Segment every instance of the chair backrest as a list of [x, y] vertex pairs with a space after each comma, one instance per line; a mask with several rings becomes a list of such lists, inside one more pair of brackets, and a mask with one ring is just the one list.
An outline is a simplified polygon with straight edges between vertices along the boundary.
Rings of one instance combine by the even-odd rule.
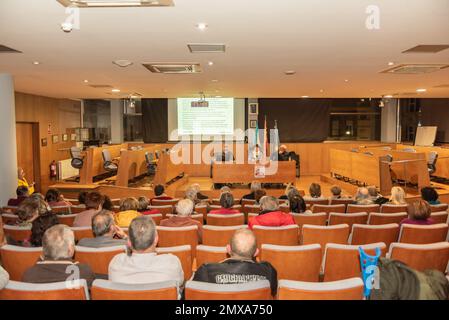
[[373, 212], [369, 214], [368, 220], [368, 224], [371, 225], [381, 225], [395, 223], [399, 224], [400, 222], [408, 216], [406, 212], [398, 213], [393, 213], [389, 214]]
[[82, 149], [77, 147], [71, 147], [70, 150], [70, 154], [72, 159], [82, 159], [81, 154]]
[[421, 244], [425, 244], [441, 242], [447, 241], [448, 228], [447, 224], [421, 225], [402, 224], [401, 228], [398, 242], [402, 243]]
[[76, 214], [81, 212], [86, 211], [86, 206], [81, 204], [82, 205], [75, 205], [71, 207], [71, 212], [72, 214]]
[[268, 300], [272, 299], [271, 294], [270, 284], [268, 280], [259, 280], [261, 281], [256, 281], [237, 284], [220, 284], [192, 281], [187, 281], [185, 288], [185, 296], [186, 300]]
[[3, 228], [4, 233], [5, 237], [9, 236], [11, 238], [16, 241], [22, 241], [31, 237], [31, 226], [25, 226], [25, 227], [9, 225], [4, 225]]
[[283, 246], [264, 244], [262, 246], [260, 259], [271, 263], [276, 270], [278, 279], [318, 282], [319, 278], [322, 256], [320, 244], [315, 244], [299, 246]]
[[[152, 218], [152, 219], [157, 226], [160, 225], [161, 220], [162, 222], [163, 216], [161, 213], [157, 213], [155, 214], [148, 214], [147, 216]], [[168, 219], [170, 215], [167, 215]]]
[[306, 224], [311, 225], [318, 225], [325, 226], [328, 218], [328, 214], [323, 212], [323, 213], [308, 214], [300, 213], [291, 213], [297, 225], [301, 228], [302, 228], [302, 226]]
[[111, 281], [99, 279], [96, 279], [92, 285], [91, 292], [92, 300], [178, 300], [178, 295], [176, 282], [172, 280], [168, 281], [146, 284], [129, 284], [115, 283]]
[[12, 225], [16, 223], [18, 220], [18, 216], [15, 214], [5, 213], [1, 215], [1, 218], [4, 225], [8, 224]]
[[67, 214], [71, 214], [71, 206], [54, 206], [56, 207], [51, 207], [51, 209], [52, 213], [56, 214], [60, 214], [64, 215]]
[[225, 246], [221, 247], [212, 246], [198, 245], [197, 248], [196, 258], [196, 262], [197, 268], [206, 263], [217, 263], [222, 261], [227, 258], [227, 251]]
[[430, 218], [436, 223], [449, 223], [448, 218], [448, 212], [446, 211], [442, 211], [444, 212], [432, 212]]
[[400, 227], [399, 224], [393, 223], [394, 224], [378, 225], [374, 225], [354, 224], [352, 227], [352, 231], [350, 237], [349, 243], [353, 245], [361, 245], [381, 242], [385, 243], [388, 248], [391, 243], [396, 242], [399, 236]]
[[353, 224], [366, 224], [368, 219], [368, 214], [366, 213], [353, 213], [349, 214], [341, 213], [330, 213], [329, 218], [329, 225], [331, 225], [348, 224], [351, 229]]
[[17, 212], [18, 208], [18, 206], [5, 206], [3, 207], [2, 208], [2, 212], [15, 213]]
[[302, 230], [302, 245], [311, 244], [320, 244], [323, 251], [327, 243], [335, 243], [346, 244], [348, 239], [350, 230], [349, 225], [345, 224], [329, 226], [303, 225]]
[[364, 212], [368, 213], [375, 212], [379, 212], [380, 210], [380, 205], [376, 204], [370, 205], [364, 205], [348, 204], [347, 209], [347, 213], [357, 213]]
[[76, 246], [75, 249], [75, 260], [90, 266], [93, 272], [97, 274], [108, 275], [108, 270], [110, 261], [118, 254], [122, 253], [126, 251], [126, 247], [124, 246], [105, 247], [101, 248], [95, 248]]
[[156, 252], [159, 254], [172, 254], [178, 257], [181, 263], [183, 269], [184, 275], [184, 279], [187, 280], [191, 278], [192, 274], [192, 260], [193, 262], [192, 254], [192, 250], [190, 245], [183, 245], [179, 246], [159, 248], [156, 248]]
[[245, 205], [243, 209], [244, 212], [249, 213], [258, 213], [256, 214], [260, 213], [260, 205], [250, 204], [252, 205]]
[[286, 204], [282, 204], [279, 206], [279, 210], [285, 213], [289, 213], [290, 211], [290, 207]]
[[364, 284], [362, 278], [352, 278], [339, 281], [318, 283], [316, 282], [305, 282], [285, 280], [279, 281], [278, 290], [278, 299], [281, 300], [362, 300], [363, 298]]
[[262, 244], [269, 244], [290, 246], [294, 246], [299, 244], [299, 228], [297, 224], [293, 225], [284, 226], [276, 227], [271, 227], [261, 226], [257, 225], [253, 227], [253, 231], [256, 236], [257, 240], [258, 247], [261, 248]]
[[446, 210], [448, 210], [448, 206], [449, 206], [447, 203], [441, 203], [443, 204], [430, 205], [432, 212], [448, 211]]
[[229, 243], [232, 236], [237, 229], [247, 228], [247, 225], [233, 226], [229, 226], [225, 227], [221, 226], [213, 226], [205, 225], [203, 228], [203, 233], [202, 237], [203, 237], [202, 241], [203, 245], [212, 246], [225, 246]]
[[305, 199], [305, 203], [311, 205], [311, 206], [318, 205], [329, 205], [329, 199]]
[[398, 260], [406, 264], [410, 267], [419, 271], [423, 271], [427, 269], [433, 269], [438, 270], [444, 273], [446, 272], [448, 266], [449, 256], [449, 242], [438, 242], [440, 243], [423, 244], [392, 243], [389, 250], [389, 255], [390, 259]]
[[245, 217], [243, 213], [240, 213], [236, 214], [208, 214], [207, 217], [207, 225], [224, 226], [234, 226], [243, 225], [245, 221]]
[[328, 213], [332, 212], [337, 213], [345, 213], [346, 211], [346, 207], [344, 204], [330, 205], [322, 205], [316, 204], [312, 206], [312, 212], [315, 213], [321, 213], [323, 212]]
[[162, 215], [162, 219], [165, 219], [168, 214], [172, 214], [174, 213], [174, 209], [172, 205], [150, 205], [149, 208], [151, 210], [158, 210]]
[[[189, 217], [192, 219], [201, 223], [202, 225], [203, 223], [203, 215], [201, 214], [193, 214]], [[168, 219], [174, 216], [176, 216], [176, 214], [167, 214], [166, 217]], [[153, 217], [153, 215], [148, 215], [151, 217]], [[157, 223], [158, 226], [161, 223]]]
[[396, 213], [407, 212], [407, 205], [399, 205], [387, 204], [383, 204], [380, 209], [380, 212], [383, 213]]
[[66, 225], [70, 227], [72, 227], [75, 219], [77, 215], [78, 214], [70, 214], [68, 215], [57, 215], [58, 220], [60, 224], [62, 224]]
[[361, 277], [361, 267], [359, 251], [359, 247], [362, 247], [365, 252], [370, 255], [375, 255], [376, 251], [376, 248], [380, 248], [382, 252], [382, 256], [385, 256], [387, 249], [385, 243], [376, 243], [359, 246], [360, 245], [346, 245], [330, 243], [326, 245], [325, 253], [323, 263], [324, 281], [332, 281], [341, 280], [353, 277]]
[[102, 151], [102, 155], [104, 163], [106, 164], [111, 162], [112, 161], [112, 157], [109, 150], [107, 149], [103, 149]]
[[80, 278], [79, 282], [79, 286], [72, 288], [68, 288], [67, 282], [61, 282], [42, 284], [27, 283], [14, 281], [9, 281], [6, 287], [2, 290], [0, 290], [0, 300], [89, 300], [89, 294], [86, 280]]
[[25, 271], [36, 264], [42, 254], [42, 247], [35, 248], [31, 248], [9, 245], [5, 245], [0, 248], [0, 254], [3, 267], [9, 274], [11, 280], [20, 281], [22, 280], [22, 277]]
[[241, 201], [242, 206], [250, 205], [254, 205], [255, 204], [255, 200], [253, 199], [246, 199], [242, 198]]
[[354, 201], [354, 199], [348, 198], [343, 198], [339, 199], [330, 199], [330, 205], [334, 205], [343, 204], [346, 206], [353, 203]]
[[178, 203], [180, 199], [176, 198], [174, 199], [165, 200], [159, 199], [152, 199], [151, 202], [152, 206], [165, 206], [169, 205], [173, 206], [177, 204]]
[[85, 238], [94, 238], [94, 235], [91, 227], [71, 227], [71, 229], [74, 233], [76, 243], [77, 242], [82, 239]]

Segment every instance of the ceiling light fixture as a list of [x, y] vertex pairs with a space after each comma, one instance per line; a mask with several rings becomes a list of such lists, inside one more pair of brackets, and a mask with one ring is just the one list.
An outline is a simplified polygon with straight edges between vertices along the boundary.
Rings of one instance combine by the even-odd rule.
[[120, 89], [112, 89], [111, 92], [117, 93], [121, 91]]
[[126, 60], [116, 60], [112, 62], [114, 64], [120, 67], [124, 68], [132, 65], [133, 63], [132, 61]]
[[345, 79], [344, 82], [348, 83], [350, 81], [347, 79]]
[[301, 98], [308, 98], [310, 97], [306, 95], [302, 95], [304, 96], [301, 96]]
[[390, 62], [389, 61], [388, 66], [392, 66], [396, 63], [393, 62]]
[[85, 83], [89, 83], [89, 80], [85, 79], [87, 80], [82, 81]]
[[292, 70], [288, 70], [284, 72], [286, 76], [287, 74], [288, 76], [296, 74], [296, 71]]
[[203, 31], [207, 29], [208, 27], [209, 26], [205, 23], [199, 23], [195, 26], [200, 30]]
[[209, 66], [213, 66], [214, 64], [214, 62], [213, 61], [209, 61], [208, 64]]
[[39, 61], [35, 61], [34, 60], [33, 65], [40, 65], [40, 62]]
[[428, 91], [426, 90], [428, 89], [421, 88], [419, 89], [417, 89], [416, 92], [421, 93]]
[[393, 98], [393, 95], [386, 95], [382, 97], [385, 98], [389, 99]]

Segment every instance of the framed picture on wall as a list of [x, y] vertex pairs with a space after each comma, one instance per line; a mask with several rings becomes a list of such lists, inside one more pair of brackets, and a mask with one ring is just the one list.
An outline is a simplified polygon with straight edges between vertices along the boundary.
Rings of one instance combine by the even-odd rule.
[[251, 120], [250, 123], [250, 128], [253, 129], [257, 127], [257, 120]]
[[249, 109], [248, 112], [249, 115], [257, 115], [258, 113], [258, 108], [259, 104], [257, 103], [249, 103], [248, 108]]
[[54, 135], [53, 134], [52, 139], [53, 144], [55, 144], [59, 142], [59, 135]]
[[47, 145], [47, 138], [42, 138], [41, 141], [41, 145], [42, 147], [46, 147]]
[[71, 136], [71, 141], [76, 141], [77, 136], [76, 133], [72, 133]]
[[62, 140], [63, 142], [67, 142], [68, 140], [68, 135], [67, 134], [63, 134], [62, 136]]

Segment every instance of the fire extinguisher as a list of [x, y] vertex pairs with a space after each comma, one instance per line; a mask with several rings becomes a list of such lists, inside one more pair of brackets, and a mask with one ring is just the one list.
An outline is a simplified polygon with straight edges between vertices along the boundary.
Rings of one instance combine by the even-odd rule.
[[53, 160], [50, 165], [50, 178], [56, 178], [57, 176], [57, 166], [55, 160]]

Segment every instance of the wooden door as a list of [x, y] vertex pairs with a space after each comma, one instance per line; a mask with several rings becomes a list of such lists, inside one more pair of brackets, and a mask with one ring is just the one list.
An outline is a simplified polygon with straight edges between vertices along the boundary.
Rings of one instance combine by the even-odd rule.
[[25, 177], [29, 183], [36, 182], [36, 191], [40, 190], [39, 189], [39, 183], [40, 179], [39, 174], [40, 170], [39, 166], [38, 143], [38, 131], [37, 124], [33, 123], [25, 123], [17, 122], [16, 125], [16, 133], [17, 155], [18, 167], [22, 167], [25, 172]]

